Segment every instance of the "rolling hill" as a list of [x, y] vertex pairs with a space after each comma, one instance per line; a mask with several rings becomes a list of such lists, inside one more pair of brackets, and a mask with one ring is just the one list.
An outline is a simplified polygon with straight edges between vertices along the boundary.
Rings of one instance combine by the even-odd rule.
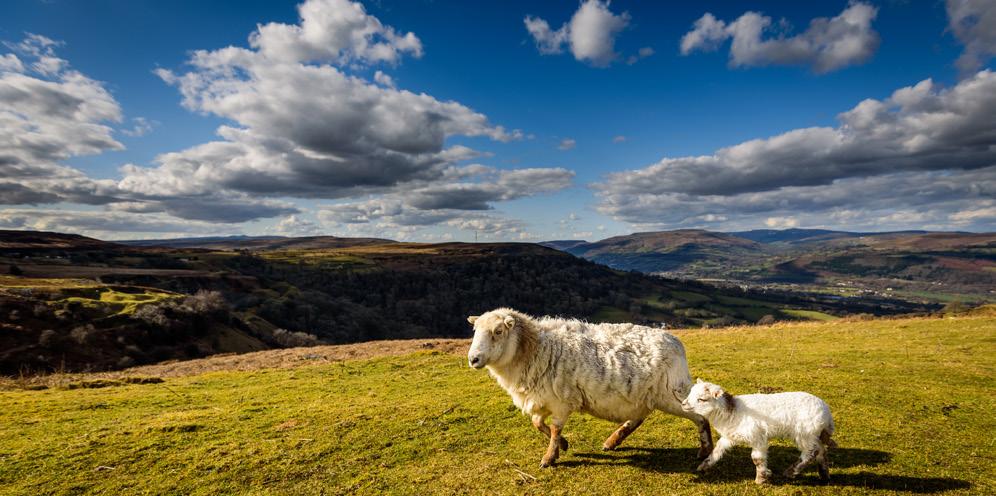
[[[16, 233], [20, 248], [0, 251], [0, 267], [8, 268], [0, 279], [0, 372], [67, 370], [99, 370], [171, 359], [191, 359], [218, 353], [243, 352], [307, 343], [345, 343], [375, 340], [466, 336], [470, 331], [464, 317], [504, 305], [531, 313], [571, 316], [597, 321], [622, 321], [674, 327], [699, 327], [791, 319], [828, 318], [857, 313], [889, 314], [932, 311], [936, 306], [911, 305], [885, 298], [835, 299], [773, 291], [757, 292], [622, 272], [547, 247], [525, 243], [451, 243], [427, 244], [327, 237], [244, 239], [201, 240], [197, 247], [131, 246], [73, 237], [72, 250], [64, 238]], [[52, 239], [51, 247], [38, 240]]]
[[915, 301], [994, 301], [996, 285], [996, 233], [935, 233], [919, 231], [860, 233], [805, 229], [788, 229], [719, 233], [697, 230], [682, 230], [619, 236], [596, 242], [556, 242], [543, 244], [618, 269], [663, 274], [674, 277], [768, 288], [779, 288], [826, 292], [847, 296], [866, 294], [891, 295]]

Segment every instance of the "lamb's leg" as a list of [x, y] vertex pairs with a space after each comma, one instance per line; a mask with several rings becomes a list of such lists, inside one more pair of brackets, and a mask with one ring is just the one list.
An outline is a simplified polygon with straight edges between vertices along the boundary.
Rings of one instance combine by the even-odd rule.
[[[532, 415], [532, 424], [540, 433], [544, 435], [544, 439], [549, 439], [551, 436], [551, 430], [545, 423], [545, 417], [538, 415]], [[569, 444], [567, 440], [562, 437], [560, 439], [560, 449], [566, 452], [569, 448]]]
[[822, 445], [817, 441], [815, 442], [807, 442], [798, 444], [801, 452], [800, 459], [795, 463], [785, 470], [784, 475], [788, 478], [793, 478], [799, 475], [804, 469], [807, 466], [820, 456]]
[[542, 469], [550, 466], [556, 461], [559, 456], [560, 443], [562, 439], [561, 434], [566, 418], [560, 418], [554, 417], [549, 425], [550, 435], [550, 442], [547, 450], [541, 461], [540, 466]]
[[765, 484], [770, 481], [771, 473], [767, 466], [767, 454], [768, 448], [766, 439], [763, 444], [758, 444], [753, 447], [751, 454], [752, 460], [756, 467], [756, 473], [755, 484]]
[[696, 471], [704, 472], [713, 467], [723, 456], [727, 450], [733, 447], [734, 443], [727, 438], [721, 437], [716, 444], [714, 448], [705, 460], [704, 459], [698, 467]]
[[603, 444], [603, 450], [613, 450], [617, 447], [634, 431], [643, 423], [644, 419], [638, 419], [636, 420], [629, 420], [620, 425], [619, 428], [610, 435]]

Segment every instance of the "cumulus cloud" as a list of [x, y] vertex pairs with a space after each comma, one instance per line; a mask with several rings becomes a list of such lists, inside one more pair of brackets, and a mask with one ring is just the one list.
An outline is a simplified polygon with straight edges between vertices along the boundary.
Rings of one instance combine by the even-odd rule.
[[309, 236], [319, 234], [321, 231], [317, 224], [298, 215], [290, 215], [280, 220], [273, 228], [273, 232], [280, 235], [289, 236]]
[[62, 44], [40, 35], [29, 34], [22, 42], [3, 44], [15, 53], [0, 55], [0, 204], [33, 204], [63, 201], [97, 204], [113, 201], [114, 189], [113, 182], [93, 180], [78, 170], [61, 164], [65, 159], [123, 149], [123, 145], [114, 138], [112, 125], [123, 120], [120, 106], [104, 85], [71, 68], [65, 60], [58, 58], [55, 49]]
[[[609, 11], [609, 3], [598, 0], [587, 0], [582, 3], [569, 21], [556, 30], [552, 29], [546, 20], [532, 16], [526, 16], [524, 20], [525, 27], [535, 41], [538, 50], [543, 54], [558, 54], [564, 52], [564, 47], [568, 46], [575, 59], [589, 64], [595, 67], [606, 67], [621, 57], [615, 50], [616, 36], [628, 26], [631, 18], [627, 11], [617, 15]], [[653, 54], [652, 48], [646, 47], [639, 51], [631, 63]]]
[[51, 231], [77, 233], [108, 239], [124, 239], [138, 235], [154, 234], [158, 237], [197, 234], [218, 234], [225, 231], [219, 229], [216, 224], [183, 220], [161, 215], [136, 215], [124, 212], [120, 212], [43, 209], [0, 209], [0, 228], [9, 229]]
[[132, 137], [140, 137], [145, 135], [152, 131], [154, 127], [160, 124], [156, 121], [152, 121], [142, 117], [137, 117], [132, 119], [132, 129], [122, 129], [121, 132], [127, 136]]
[[[216, 115], [235, 123], [218, 128], [220, 139], [156, 157], [157, 167], [124, 166], [119, 188], [136, 196], [178, 200], [219, 198], [234, 209], [238, 200], [247, 206], [244, 217], [291, 214], [288, 206], [243, 201], [247, 198], [283, 197], [333, 199], [424, 189], [431, 184], [452, 182], [453, 163], [483, 155], [463, 145], [446, 147], [445, 142], [451, 136], [485, 137], [503, 142], [522, 138], [522, 133], [490, 124], [486, 116], [454, 101], [441, 101], [429, 95], [397, 89], [392, 78], [379, 70], [374, 73], [375, 84], [347, 72], [352, 66], [399, 62], [403, 55], [422, 56], [421, 43], [413, 33], [402, 34], [366, 13], [361, 4], [341, 0], [308, 0], [299, 7], [300, 21], [297, 25], [274, 23], [261, 25], [250, 37], [250, 48], [233, 47], [194, 51], [188, 63], [193, 69], [183, 74], [160, 68], [158, 76], [181, 91], [183, 105], [190, 110]], [[170, 213], [190, 219], [197, 213], [172, 206]]]
[[[704, 156], [668, 158], [646, 168], [612, 174], [594, 187], [599, 195], [600, 211], [633, 224], [664, 226], [706, 222], [707, 214], [731, 224], [739, 219], [798, 218], [800, 225], [813, 225], [813, 219], [823, 218], [823, 222], [842, 211], [863, 211], [862, 218], [836, 218], [853, 226], [881, 219], [899, 224], [900, 217], [885, 218], [898, 210], [914, 211], [939, 223], [957, 211], [971, 210], [971, 203], [996, 195], [996, 125], [990, 117], [996, 110], [996, 74], [984, 70], [950, 88], [942, 88], [929, 80], [898, 90], [885, 100], [868, 99], [839, 116], [840, 125], [833, 128], [809, 128], [794, 130], [772, 138], [752, 140]], [[915, 227], [907, 215], [905, 227]]]
[[989, 0], [947, 0], [946, 8], [949, 19], [949, 28], [956, 38], [965, 46], [964, 51], [955, 63], [963, 75], [971, 75], [996, 54], [996, 2]]
[[[876, 51], [881, 40], [871, 24], [877, 15], [877, 8], [867, 3], [853, 2], [834, 18], [814, 18], [805, 31], [794, 36], [787, 36], [784, 20], [776, 25], [772, 18], [757, 12], [747, 12], [735, 20], [727, 23], [708, 12], [694, 23], [693, 29], [684, 35], [680, 43], [681, 54], [687, 55], [697, 51], [715, 51], [728, 39], [732, 39], [729, 55], [731, 66], [809, 65], [815, 73], [825, 73], [867, 61]], [[776, 36], [767, 38], [762, 37], [773, 30]]]

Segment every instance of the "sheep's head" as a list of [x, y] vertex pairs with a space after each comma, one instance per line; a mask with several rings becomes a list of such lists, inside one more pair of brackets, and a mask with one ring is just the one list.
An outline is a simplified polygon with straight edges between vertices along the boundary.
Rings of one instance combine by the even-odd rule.
[[687, 397], [682, 403], [682, 408], [686, 411], [693, 412], [704, 417], [718, 411], [730, 411], [733, 406], [733, 397], [718, 385], [702, 381], [699, 378], [691, 389]]
[[468, 353], [468, 362], [471, 367], [479, 369], [489, 365], [502, 365], [512, 358], [517, 343], [516, 320], [509, 309], [500, 309], [491, 311], [479, 316], [469, 316], [467, 321], [474, 326], [474, 337]]

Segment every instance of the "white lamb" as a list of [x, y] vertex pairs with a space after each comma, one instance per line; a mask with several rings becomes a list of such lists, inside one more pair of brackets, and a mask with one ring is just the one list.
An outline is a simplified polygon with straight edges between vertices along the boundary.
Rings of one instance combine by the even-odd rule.
[[[712, 441], [708, 422], [695, 413], [682, 410], [681, 403], [691, 386], [684, 348], [677, 338], [663, 330], [630, 324], [592, 324], [580, 321], [544, 317], [537, 319], [506, 307], [467, 319], [476, 329], [468, 355], [469, 365], [475, 368], [486, 368], [511, 397], [515, 405], [532, 418], [533, 425], [550, 441], [540, 467], [550, 466], [569, 445], [560, 434], [564, 425], [572, 412], [585, 412], [597, 417], [623, 423], [603, 444], [603, 449], [614, 449], [639, 426], [652, 411], [659, 410], [692, 420], [699, 428], [700, 460], [712, 451]], [[545, 422], [548, 416], [552, 419], [548, 427]]]
[[819, 473], [821, 480], [829, 480], [827, 448], [836, 446], [831, 437], [834, 432], [834, 424], [829, 407], [822, 399], [806, 392], [791, 392], [772, 394], [755, 394], [732, 396], [717, 385], [697, 380], [681, 407], [689, 412], [694, 412], [707, 419], [721, 436], [710, 456], [699, 465], [698, 471], [706, 471], [716, 464], [727, 450], [737, 444], [749, 445], [752, 449], [751, 457], [756, 467], [756, 483], [761, 484], [768, 482], [771, 474], [767, 467], [768, 440], [774, 438], [791, 438], [802, 453], [800, 459], [785, 471], [785, 477], [794, 478], [809, 464], [815, 460], [819, 463]]

